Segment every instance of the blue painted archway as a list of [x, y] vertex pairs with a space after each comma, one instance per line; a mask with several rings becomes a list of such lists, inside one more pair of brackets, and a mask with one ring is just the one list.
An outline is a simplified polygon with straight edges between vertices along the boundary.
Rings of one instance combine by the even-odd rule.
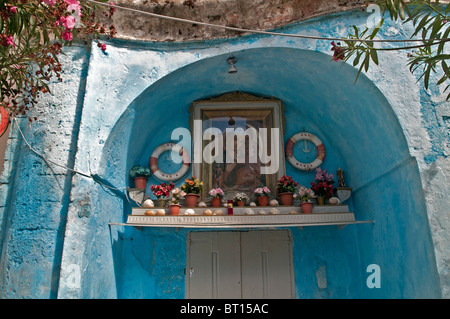
[[[286, 48], [260, 48], [234, 52], [238, 73], [228, 74], [227, 55], [216, 56], [195, 62], [171, 73], [152, 85], [133, 101], [107, 141], [111, 146], [121, 140], [123, 145], [128, 145], [125, 155], [119, 156], [127, 160], [121, 164], [123, 175], [128, 184], [128, 169], [135, 164], [147, 164], [151, 153], [156, 146], [170, 140], [172, 129], [179, 127], [189, 128], [189, 108], [193, 101], [236, 91], [280, 99], [285, 107], [285, 139], [302, 130], [310, 131], [321, 138], [327, 148], [327, 156], [322, 167], [333, 172], [340, 166], [345, 172], [346, 182], [354, 190], [350, 204], [358, 220], [375, 219], [375, 224], [349, 226], [340, 231], [326, 227], [300, 231], [294, 228], [294, 256], [297, 296], [306, 298], [323, 297], [323, 292], [315, 286], [313, 278], [318, 265], [327, 265], [328, 288], [325, 296], [337, 298], [392, 298], [437, 297], [440, 291], [421, 181], [415, 159], [411, 157], [405, 136], [396, 116], [385, 97], [369, 79], [362, 74], [355, 85], [356, 70], [347, 64], [330, 62], [330, 56], [316, 52]], [[135, 279], [119, 285], [119, 296], [157, 298], [164, 288], [158, 287], [158, 274], [149, 279], [148, 269], [141, 278], [138, 271]], [[376, 263], [381, 268], [382, 288], [370, 290], [366, 285], [366, 266]], [[313, 173], [300, 172], [286, 163], [286, 173], [306, 186], [313, 180]], [[148, 240], [167, 236], [167, 231], [151, 230], [151, 235], [137, 234], [133, 244], [145, 247]], [[160, 258], [169, 259], [178, 256], [181, 267], [184, 257], [183, 234], [177, 233], [180, 244], [170, 252], [163, 253]], [[124, 245], [121, 253], [122, 259], [115, 260], [117, 272], [125, 271], [125, 265], [133, 262], [129, 248]], [[144, 277], [152, 282], [153, 292], [146, 294], [136, 287], [142, 285]], [[174, 282], [180, 287], [171, 297], [183, 297], [183, 278]], [[117, 174], [105, 168], [105, 176]], [[114, 154], [104, 155], [107, 162]]]

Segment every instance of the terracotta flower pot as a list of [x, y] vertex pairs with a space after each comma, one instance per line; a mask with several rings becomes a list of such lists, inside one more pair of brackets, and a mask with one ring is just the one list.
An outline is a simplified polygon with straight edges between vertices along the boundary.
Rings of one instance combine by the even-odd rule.
[[219, 207], [221, 203], [221, 198], [217, 197], [215, 197], [211, 199], [211, 206], [215, 207]]
[[239, 201], [237, 202], [238, 206], [244, 206], [245, 204], [245, 202], [243, 201]]
[[283, 192], [285, 193], [280, 193], [279, 195], [281, 203], [281, 205], [291, 206], [293, 202], [293, 193], [289, 192]]
[[134, 178], [135, 188], [141, 188], [145, 189], [146, 187], [147, 178], [145, 177], [136, 177]]
[[185, 205], [188, 207], [196, 207], [199, 198], [199, 194], [194, 194], [190, 193], [192, 194], [186, 194], [185, 197]]
[[268, 196], [259, 196], [257, 197], [259, 206], [267, 206], [269, 200]]
[[169, 204], [169, 211], [170, 215], [175, 215], [173, 216], [179, 215], [179, 210], [180, 212], [181, 205], [177, 204]]
[[311, 202], [303, 202], [299, 205], [301, 205], [302, 212], [306, 214], [311, 214], [312, 212], [313, 207], [313, 203]]

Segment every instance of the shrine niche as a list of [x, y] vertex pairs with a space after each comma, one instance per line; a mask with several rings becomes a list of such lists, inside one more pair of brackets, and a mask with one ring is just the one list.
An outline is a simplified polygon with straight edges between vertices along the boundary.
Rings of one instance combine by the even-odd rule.
[[276, 182], [285, 172], [285, 167], [283, 143], [284, 123], [284, 111], [281, 101], [274, 99], [267, 99], [239, 92], [233, 92], [214, 99], [193, 102], [191, 109], [191, 128], [193, 144], [193, 175], [198, 177], [205, 183], [205, 189], [220, 187], [230, 199], [237, 193], [245, 192], [250, 198], [255, 188], [262, 185], [275, 189]]

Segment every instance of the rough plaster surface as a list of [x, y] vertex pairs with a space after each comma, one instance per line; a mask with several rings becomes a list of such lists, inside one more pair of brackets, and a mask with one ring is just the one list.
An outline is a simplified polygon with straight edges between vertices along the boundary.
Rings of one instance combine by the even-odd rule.
[[[64, 186], [62, 190], [52, 182], [55, 178], [43, 162], [28, 151], [15, 130], [11, 133], [2, 176], [0, 211], [2, 218], [2, 268], [1, 297], [37, 297], [84, 298], [113, 298], [118, 296], [116, 283], [110, 274], [120, 270], [115, 269], [110, 244], [133, 238], [124, 228], [110, 233], [106, 223], [123, 221], [124, 201], [118, 196], [126, 185], [122, 176], [110, 175], [108, 181], [120, 190], [114, 192], [91, 179], [76, 174], [68, 184], [68, 173], [55, 167], [56, 177]], [[65, 82], [58, 85], [53, 97], [42, 103], [45, 116], [34, 126], [26, 126], [26, 134], [37, 148], [56, 161], [71, 164], [76, 149], [75, 169], [86, 173], [101, 174], [105, 169], [102, 161], [109, 152], [120, 152], [129, 146], [124, 144], [111, 144], [115, 134], [129, 134], [129, 132], [114, 132], [117, 123], [128, 117], [133, 119], [133, 101], [147, 88], [165, 76], [190, 64], [214, 56], [252, 48], [277, 47], [299, 48], [331, 54], [328, 42], [259, 36], [220, 40], [202, 43], [154, 44], [119, 42], [109, 42], [106, 54], [93, 48], [88, 60], [83, 49], [74, 49], [66, 61], [69, 75]], [[410, 153], [417, 161], [423, 188], [434, 247], [442, 297], [450, 298], [450, 246], [449, 195], [446, 186], [450, 179], [448, 106], [439, 90], [423, 91], [405, 65], [405, 53], [380, 54], [381, 67], [373, 67], [367, 76], [384, 95], [395, 113], [408, 143]], [[311, 20], [286, 29], [290, 32], [325, 36], [344, 35], [351, 23], [365, 25], [365, 17], [359, 12]], [[346, 267], [335, 268], [330, 260], [323, 262], [322, 257], [308, 256], [316, 267], [310, 270], [312, 276], [303, 278], [319, 289], [313, 297], [328, 297], [339, 288], [333, 278], [342, 274]], [[170, 290], [170, 283], [179, 283], [183, 280], [161, 271], [165, 283], [155, 283], [156, 297], [165, 297], [162, 292]], [[408, 28], [393, 24], [383, 36], [407, 34]], [[316, 229], [305, 232], [297, 232], [294, 236], [308, 240], [322, 236]], [[127, 157], [123, 154], [114, 158], [117, 162], [108, 163], [112, 168], [121, 166], [120, 160]], [[27, 175], [28, 181], [35, 180], [35, 186], [19, 182], [20, 175]], [[35, 191], [23, 196], [29, 189], [45, 189], [45, 193], [37, 196]], [[76, 106], [82, 99], [83, 112], [79, 115]], [[173, 296], [180, 296], [179, 286], [173, 286]], [[134, 250], [130, 256], [142, 259]], [[352, 287], [358, 286], [358, 278], [354, 278]], [[51, 258], [61, 259], [61, 270], [58, 263]], [[154, 275], [149, 269], [144, 276]], [[330, 252], [339, 249], [332, 245]], [[353, 278], [353, 274], [346, 274], [346, 278]], [[60, 108], [53, 107], [61, 104], [66, 107]], [[312, 296], [299, 294], [299, 298]], [[182, 242], [182, 234], [176, 237]], [[128, 251], [120, 251], [127, 257]], [[299, 261], [307, 257], [297, 256]], [[350, 297], [353, 291], [346, 291]], [[378, 183], [367, 181], [371, 185]]]
[[[1, 231], [1, 266], [0, 289], [2, 298], [55, 298], [59, 281], [62, 247], [65, 231], [66, 219], [72, 175], [70, 171], [54, 165], [49, 166], [25, 144], [16, 126], [13, 125], [7, 146], [4, 169], [1, 176], [2, 184], [0, 188], [1, 199], [0, 204], [0, 213], [2, 218]], [[75, 47], [66, 50], [66, 55], [61, 57], [65, 73], [65, 80], [60, 84], [64, 89], [60, 90], [55, 86], [52, 94], [44, 97], [33, 112], [40, 119], [30, 124], [26, 119], [18, 122], [26, 138], [35, 150], [49, 160], [67, 167], [73, 167], [77, 137], [77, 119], [80, 115], [80, 104], [83, 94], [80, 90], [84, 78], [87, 61], [85, 52]]]
[[[265, 30], [277, 28], [295, 22], [318, 16], [360, 7], [364, 4], [365, 0], [339, 0], [335, 1], [319, 0], [280, 0], [274, 1], [254, 0], [250, 1], [244, 0], [195, 0], [191, 1], [179, 0], [170, 1], [160, 0], [118, 0], [115, 4], [172, 17], [182, 18], [200, 22], [246, 29]], [[229, 37], [234, 37], [241, 34], [240, 32], [211, 27], [142, 16], [134, 13], [118, 9], [112, 19], [118, 32], [118, 37], [150, 41], [187, 41]]]

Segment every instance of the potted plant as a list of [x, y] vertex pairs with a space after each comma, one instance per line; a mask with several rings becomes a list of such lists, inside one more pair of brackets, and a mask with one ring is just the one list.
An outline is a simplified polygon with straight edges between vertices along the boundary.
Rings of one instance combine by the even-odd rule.
[[326, 198], [330, 198], [333, 193], [334, 177], [332, 173], [328, 173], [327, 171], [322, 169], [320, 167], [316, 169], [315, 182], [311, 182], [311, 189], [315, 192], [316, 196], [317, 203], [324, 206]]
[[241, 193], [236, 193], [233, 199], [235, 199], [233, 200], [238, 203], [236, 204], [239, 206], [244, 206], [246, 201], [247, 201], [247, 194], [240, 192]]
[[265, 186], [263, 186], [256, 188], [254, 191], [254, 193], [257, 197], [258, 202], [259, 206], [267, 206], [269, 198], [269, 194], [271, 193], [270, 189]]
[[193, 176], [193, 177], [186, 179], [184, 184], [180, 187], [186, 193], [185, 198], [185, 203], [187, 207], [195, 207], [197, 206], [197, 202], [200, 195], [199, 194], [203, 189], [203, 182], [200, 182], [197, 178]]
[[169, 211], [170, 215], [178, 215], [180, 210], [181, 206], [179, 203], [180, 199], [184, 197], [187, 194], [183, 191], [179, 189], [181, 188], [174, 188], [171, 192], [172, 197], [171, 198], [169, 204]]
[[301, 208], [303, 213], [312, 213], [313, 205], [313, 204], [310, 199], [314, 197], [314, 193], [312, 189], [302, 186], [299, 188], [300, 202]]
[[152, 185], [150, 189], [153, 193], [154, 197], [155, 195], [157, 199], [157, 207], [164, 207], [166, 203], [167, 198], [170, 196], [171, 192], [174, 187], [174, 183], [166, 184], [167, 183], [162, 183], [159, 185]]
[[223, 190], [220, 188], [214, 188], [209, 191], [209, 195], [212, 197], [211, 202], [211, 206], [215, 207], [219, 207], [221, 203], [222, 197], [223, 199], [224, 194]]
[[137, 188], [141, 188], [145, 189], [147, 180], [150, 176], [151, 172], [150, 168], [144, 166], [138, 165], [134, 165], [136, 166], [133, 166], [129, 173], [130, 177], [134, 179], [135, 187]]
[[288, 205], [288, 206], [292, 205], [293, 200], [293, 196], [296, 190], [296, 186], [299, 184], [293, 180], [290, 176], [285, 175], [280, 178], [281, 179], [277, 181], [277, 186], [276, 186], [280, 200], [282, 205]]

